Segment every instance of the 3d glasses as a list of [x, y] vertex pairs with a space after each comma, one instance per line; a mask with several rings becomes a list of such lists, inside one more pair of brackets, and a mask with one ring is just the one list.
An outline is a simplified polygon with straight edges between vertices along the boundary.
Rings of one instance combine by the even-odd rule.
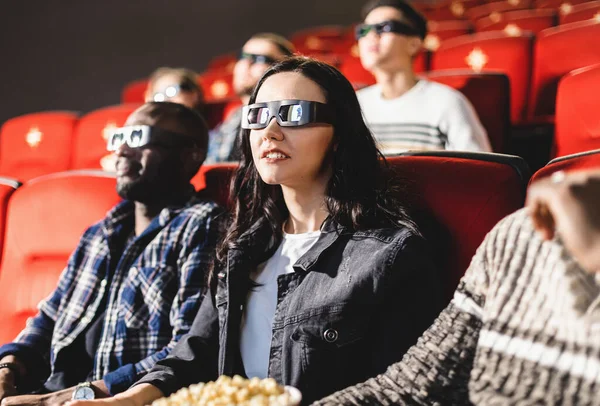
[[413, 27], [409, 25], [399, 21], [393, 20], [385, 21], [375, 24], [359, 24], [355, 29], [355, 36], [357, 40], [359, 40], [367, 35], [371, 30], [375, 30], [378, 36], [384, 33], [395, 33], [403, 35], [412, 36], [420, 36], [417, 30]]
[[171, 85], [167, 87], [163, 90], [157, 92], [153, 94], [153, 101], [158, 102], [162, 102], [167, 100], [176, 96], [181, 92], [190, 92], [194, 90], [193, 86], [188, 83], [183, 83], [181, 84], [177, 84]]
[[155, 145], [169, 148], [174, 147], [180, 147], [191, 146], [195, 144], [194, 139], [186, 135], [169, 131], [156, 127], [144, 125], [135, 125], [118, 128], [112, 130], [107, 143], [107, 151], [116, 151], [121, 145], [126, 144], [131, 148], [137, 148], [149, 145]]
[[283, 100], [264, 103], [256, 103], [243, 107], [241, 127], [244, 129], [262, 129], [267, 127], [274, 116], [281, 127], [295, 127], [318, 123], [323, 124], [333, 124], [333, 111], [331, 107], [325, 104], [315, 101], [293, 100]]
[[251, 64], [254, 64], [259, 63], [264, 64], [271, 65], [278, 61], [275, 59], [269, 56], [260, 54], [255, 54], [244, 52], [242, 51], [239, 56], [238, 60], [249, 60]]

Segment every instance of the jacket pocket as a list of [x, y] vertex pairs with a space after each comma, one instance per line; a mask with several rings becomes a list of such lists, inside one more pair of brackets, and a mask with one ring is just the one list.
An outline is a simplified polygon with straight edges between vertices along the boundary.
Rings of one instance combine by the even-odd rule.
[[293, 343], [293, 357], [300, 359], [301, 371], [297, 378], [302, 388], [310, 388], [311, 396], [324, 396], [357, 381], [357, 376], [362, 373], [363, 357], [368, 356], [369, 349], [365, 347], [366, 337], [368, 333], [368, 316], [346, 311], [335, 313], [326, 311], [321, 314], [302, 321], [297, 326], [290, 337]]

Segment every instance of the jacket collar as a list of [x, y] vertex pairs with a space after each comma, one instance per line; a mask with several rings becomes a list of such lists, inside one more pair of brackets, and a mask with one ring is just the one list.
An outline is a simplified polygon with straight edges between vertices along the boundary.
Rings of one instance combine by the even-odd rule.
[[335, 222], [328, 216], [321, 227], [321, 234], [315, 244], [302, 256], [298, 260], [294, 265], [294, 269], [306, 272], [310, 271], [310, 269], [318, 260], [323, 253], [343, 234], [347, 234], [347, 229]]

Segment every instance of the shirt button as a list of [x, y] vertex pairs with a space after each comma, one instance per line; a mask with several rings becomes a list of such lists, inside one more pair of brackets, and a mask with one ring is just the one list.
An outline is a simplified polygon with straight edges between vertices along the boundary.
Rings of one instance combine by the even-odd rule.
[[107, 283], [107, 282], [106, 280], [102, 280], [101, 283], [101, 287], [105, 287]]
[[323, 336], [324, 336], [325, 341], [326, 341], [329, 343], [333, 343], [336, 341], [337, 341], [339, 335], [338, 334], [337, 330], [333, 329], [330, 328], [325, 331]]

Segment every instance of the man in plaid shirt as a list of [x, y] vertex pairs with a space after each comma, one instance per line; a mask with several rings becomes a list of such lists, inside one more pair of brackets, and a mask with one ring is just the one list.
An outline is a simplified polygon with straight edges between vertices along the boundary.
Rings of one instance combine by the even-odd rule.
[[156, 361], [166, 357], [177, 341], [188, 332], [202, 300], [206, 272], [209, 267], [220, 228], [220, 210], [215, 203], [198, 200], [190, 181], [206, 157], [208, 134], [204, 120], [195, 112], [179, 104], [151, 102], [142, 106], [129, 117], [125, 127], [115, 130], [109, 141], [109, 149], [116, 152], [117, 191], [124, 201], [112, 209], [103, 220], [87, 229], [61, 276], [56, 290], [39, 305], [39, 312], [13, 342], [0, 347], [0, 393], [4, 404], [62, 404], [84, 387], [96, 397], [113, 395], [126, 389], [152, 368]]

